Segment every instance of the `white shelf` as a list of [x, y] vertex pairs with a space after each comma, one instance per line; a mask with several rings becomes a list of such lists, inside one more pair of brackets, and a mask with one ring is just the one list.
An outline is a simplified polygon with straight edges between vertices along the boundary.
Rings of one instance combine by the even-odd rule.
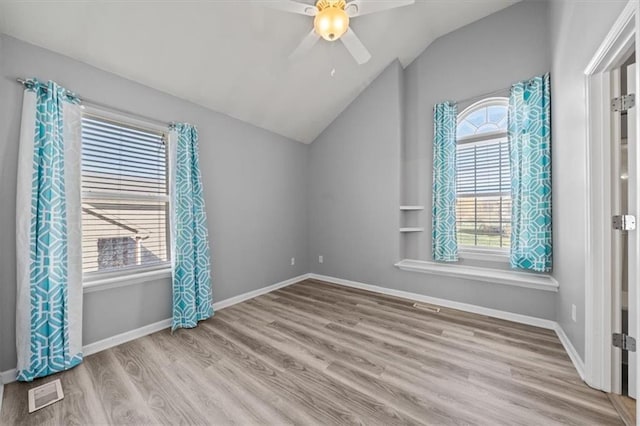
[[424, 210], [424, 206], [408, 205], [401, 205], [400, 208], [400, 210], [405, 211], [415, 211]]
[[404, 228], [400, 228], [400, 232], [404, 233], [411, 232], [423, 232], [424, 230], [424, 228], [420, 227], [402, 227]]

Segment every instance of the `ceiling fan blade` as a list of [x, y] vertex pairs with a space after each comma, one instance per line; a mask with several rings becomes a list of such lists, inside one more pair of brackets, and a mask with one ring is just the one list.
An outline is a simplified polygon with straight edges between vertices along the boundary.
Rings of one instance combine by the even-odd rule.
[[313, 5], [287, 0], [270, 0], [262, 3], [266, 6], [271, 8], [292, 13], [300, 14], [310, 16], [315, 16], [317, 12], [317, 8]]
[[367, 49], [360, 40], [355, 33], [350, 27], [341, 37], [340, 39], [359, 65], [361, 65], [369, 61], [371, 57], [371, 55]]
[[290, 56], [290, 59], [295, 59], [303, 55], [309, 51], [316, 44], [320, 37], [313, 28], [309, 34], [304, 38], [298, 46], [292, 53]]
[[414, 4], [416, 0], [400, 0], [388, 1], [366, 0], [354, 0], [346, 4], [345, 10], [349, 16], [352, 18], [372, 13], [378, 12]]

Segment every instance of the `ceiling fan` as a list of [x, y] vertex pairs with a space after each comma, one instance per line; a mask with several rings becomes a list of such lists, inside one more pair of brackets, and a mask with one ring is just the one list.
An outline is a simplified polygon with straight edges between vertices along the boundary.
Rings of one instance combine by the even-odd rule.
[[374, 0], [354, 0], [347, 3], [345, 0], [317, 0], [315, 5], [307, 4], [295, 1], [290, 1], [266, 2], [270, 6], [280, 10], [314, 17], [314, 27], [293, 52], [291, 57], [297, 57], [309, 51], [321, 37], [328, 41], [341, 40], [358, 64], [363, 64], [369, 61], [371, 55], [355, 33], [349, 26], [350, 19], [364, 15], [413, 4], [416, 0], [397, 0], [385, 2]]

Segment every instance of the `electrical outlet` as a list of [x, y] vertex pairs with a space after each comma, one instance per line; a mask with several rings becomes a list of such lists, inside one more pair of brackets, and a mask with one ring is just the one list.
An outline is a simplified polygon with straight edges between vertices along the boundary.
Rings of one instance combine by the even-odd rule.
[[294, 266], [295, 264], [295, 257], [292, 257], [291, 260], [291, 266]]
[[576, 322], [576, 316], [577, 318], [576, 309], [576, 305], [574, 304], [572, 304], [571, 315], [573, 321]]
[[323, 259], [324, 260], [322, 255], [321, 254], [318, 258], [318, 262], [321, 263], [323, 263]]

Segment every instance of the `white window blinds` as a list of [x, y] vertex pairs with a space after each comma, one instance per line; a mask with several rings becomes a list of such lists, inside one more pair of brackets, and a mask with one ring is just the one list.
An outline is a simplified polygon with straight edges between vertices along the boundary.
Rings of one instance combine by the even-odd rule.
[[113, 121], [99, 116], [86, 114], [82, 120], [82, 227], [83, 273], [110, 272], [126, 269], [160, 266], [169, 262], [168, 225], [169, 207], [167, 161], [167, 150], [164, 133]]
[[459, 115], [457, 130], [457, 168], [456, 181], [457, 201], [456, 206], [458, 245], [495, 249], [504, 249], [510, 247], [511, 223], [511, 190], [509, 145], [507, 137], [507, 98], [489, 98], [472, 105]]
[[507, 140], [497, 140], [464, 144], [458, 145], [457, 160], [457, 220], [459, 244], [469, 246], [483, 246], [495, 248], [504, 248], [509, 247], [511, 200], [510, 191], [509, 147]]

